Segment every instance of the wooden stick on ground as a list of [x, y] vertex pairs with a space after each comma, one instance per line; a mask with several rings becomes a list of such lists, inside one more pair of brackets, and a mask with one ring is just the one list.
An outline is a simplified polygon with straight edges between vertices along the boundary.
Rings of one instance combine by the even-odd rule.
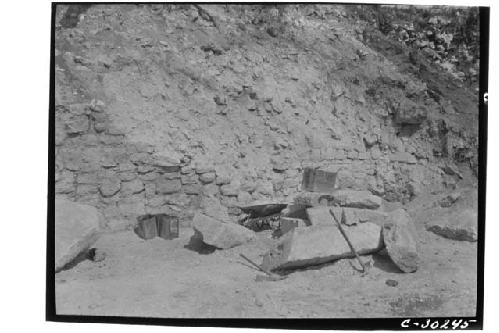
[[[360, 264], [362, 269], [362, 272], [365, 273], [365, 267], [359, 255], [352, 244], [340, 223], [331, 209], [329, 211], [331, 215], [332, 215], [337, 226], [339, 230], [348, 244], [348, 245]], [[342, 216], [344, 216], [344, 211], [342, 208]]]
[[255, 267], [260, 271], [272, 278], [277, 278], [282, 279], [282, 277], [278, 275], [263, 269], [262, 267], [254, 262], [244, 255], [240, 253], [240, 256], [243, 258]]

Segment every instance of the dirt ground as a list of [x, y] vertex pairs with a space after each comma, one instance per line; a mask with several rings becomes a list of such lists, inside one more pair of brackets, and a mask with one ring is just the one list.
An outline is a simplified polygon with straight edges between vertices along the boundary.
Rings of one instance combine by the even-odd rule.
[[[179, 239], [169, 240], [160, 239], [142, 240], [131, 230], [103, 235], [94, 246], [106, 252], [106, 259], [100, 262], [82, 261], [71, 268], [56, 274], [56, 306], [58, 314], [129, 316], [169, 318], [188, 317], [237, 318], [354, 318], [432, 316], [474, 316], [476, 305], [477, 265], [477, 243], [445, 239], [425, 230], [424, 225], [426, 220], [436, 215], [447, 214], [448, 210], [433, 205], [438, 195], [428, 194], [406, 207], [413, 218], [418, 230], [421, 265], [416, 273], [402, 274], [384, 253], [363, 257], [365, 261], [372, 260], [374, 264], [365, 276], [353, 269], [349, 258], [318, 267], [291, 272], [285, 280], [256, 282], [255, 277], [261, 274], [240, 257], [240, 252], [259, 264], [270, 243], [274, 242], [269, 232], [259, 232], [256, 241], [228, 250], [210, 250], [191, 240], [192, 228], [181, 228]], [[390, 286], [385, 282], [390, 279], [398, 282], [397, 286]]]

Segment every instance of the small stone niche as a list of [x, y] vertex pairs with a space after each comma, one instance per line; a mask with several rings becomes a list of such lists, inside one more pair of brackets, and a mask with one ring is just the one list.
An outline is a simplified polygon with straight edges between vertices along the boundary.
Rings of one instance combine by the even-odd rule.
[[178, 217], [172, 216], [165, 214], [147, 214], [138, 217], [138, 222], [134, 229], [135, 234], [141, 238], [147, 240], [152, 239], [158, 237], [168, 240], [180, 237], [179, 236], [179, 221]]

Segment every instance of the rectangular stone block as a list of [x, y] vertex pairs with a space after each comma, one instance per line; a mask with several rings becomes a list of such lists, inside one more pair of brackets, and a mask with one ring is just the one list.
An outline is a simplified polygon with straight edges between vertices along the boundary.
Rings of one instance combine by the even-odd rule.
[[379, 197], [372, 194], [368, 191], [344, 190], [338, 190], [333, 193], [334, 199], [334, 205], [339, 206], [357, 208], [376, 209], [380, 207], [382, 203], [382, 199]]
[[334, 199], [333, 195], [331, 193], [309, 192], [301, 192], [303, 193], [298, 193], [294, 199], [294, 204], [300, 206], [312, 207], [319, 206], [329, 206], [333, 205]]
[[172, 179], [160, 178], [156, 183], [156, 192], [159, 194], [169, 194], [179, 192], [181, 189], [181, 181], [178, 179]]
[[388, 214], [384, 212], [366, 209], [335, 207], [313, 207], [306, 210], [309, 221], [313, 225], [334, 225], [335, 222], [329, 211], [332, 210], [332, 211], [340, 222], [342, 219], [342, 210], [344, 211], [345, 217], [345, 224], [349, 225], [367, 222], [371, 222], [380, 226], [383, 226], [387, 218]]
[[332, 192], [334, 189], [337, 172], [333, 172], [319, 169], [309, 168], [305, 168], [303, 175], [302, 184], [302, 189], [306, 191], [313, 192]]
[[201, 193], [202, 191], [202, 186], [197, 184], [186, 184], [188, 185], [183, 185], [182, 188], [184, 192], [185, 193], [191, 195], [197, 195]]
[[[296, 228], [286, 234], [281, 241], [272, 248], [263, 258], [262, 267], [267, 270], [281, 270], [301, 268], [309, 266], [323, 264], [335, 260], [345, 258], [350, 258], [355, 257], [336, 225], [320, 225], [303, 228]], [[345, 232], [358, 253], [362, 255], [373, 253], [378, 251], [383, 248], [383, 243], [381, 233], [381, 227], [369, 222], [356, 225], [344, 227]]]

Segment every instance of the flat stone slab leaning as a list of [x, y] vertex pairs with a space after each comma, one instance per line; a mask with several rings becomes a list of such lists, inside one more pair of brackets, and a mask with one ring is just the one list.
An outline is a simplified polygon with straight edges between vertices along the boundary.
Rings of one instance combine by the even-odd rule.
[[[262, 267], [267, 270], [282, 270], [286, 269], [299, 268], [326, 263], [335, 260], [345, 258], [351, 258], [355, 256], [351, 251], [348, 244], [335, 224], [330, 226], [324, 225], [313, 226], [308, 227], [296, 228], [283, 236], [282, 240], [265, 255], [262, 263]], [[382, 249], [383, 245], [381, 231], [381, 227], [373, 223], [367, 222], [352, 226], [344, 226], [345, 231], [357, 252], [362, 255], [376, 252]]]
[[61, 199], [55, 199], [55, 272], [60, 270], [74, 259], [81, 253], [89, 248], [98, 238], [103, 225], [103, 218], [97, 209], [91, 206], [77, 203]]
[[245, 243], [255, 239], [255, 235], [254, 232], [238, 224], [222, 222], [206, 215], [200, 213], [196, 213], [192, 222], [192, 226], [198, 236], [201, 237], [204, 243], [220, 249], [228, 249]]
[[389, 217], [383, 227], [383, 239], [389, 256], [400, 270], [406, 273], [415, 272], [419, 266], [419, 259], [416, 239], [417, 233], [414, 225], [406, 211], [403, 209], [397, 209], [389, 214]]

